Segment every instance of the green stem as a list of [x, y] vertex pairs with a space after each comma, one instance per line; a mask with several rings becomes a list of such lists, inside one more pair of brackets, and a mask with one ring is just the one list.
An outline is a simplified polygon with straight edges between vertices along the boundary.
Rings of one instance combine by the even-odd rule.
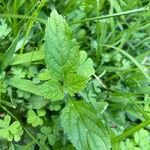
[[[70, 23], [71, 25], [80, 23], [92, 21], [97, 20], [105, 19], [113, 17], [116, 17], [124, 15], [139, 13], [142, 12], [150, 10], [146, 7], [147, 8], [140, 8], [127, 11], [116, 13], [110, 15], [106, 15], [102, 16], [89, 18], [82, 20], [80, 20]], [[30, 19], [39, 21], [41, 23], [46, 24], [47, 21], [44, 19], [39, 18], [35, 17], [22, 15], [18, 14], [0, 14], [0, 17], [5, 18], [13, 18], [28, 19], [26, 20]]]
[[77, 21], [76, 21], [70, 24], [76, 24], [86, 22], [97, 20], [106, 19], [106, 18], [117, 17], [119, 16], [133, 14], [138, 13], [150, 10], [146, 7], [147, 8], [140, 8], [127, 11], [116, 13], [110, 15], [106, 15], [102, 16], [89, 18]]
[[147, 120], [132, 128], [126, 131], [122, 134], [117, 137], [113, 138], [111, 142], [113, 145], [115, 143], [123, 140], [127, 137], [133, 134], [137, 131], [145, 127], [150, 124], [150, 119], [148, 120]]
[[[99, 56], [101, 52], [99, 52], [100, 48], [99, 49], [100, 45], [99, 47], [100, 43], [100, 21], [98, 20], [97, 19], [96, 28], [97, 42], [96, 56], [97, 60], [99, 60]], [[99, 14], [99, 0], [96, 0], [97, 11], [98, 12], [96, 13], [98, 18]]]
[[41, 23], [46, 24], [47, 21], [44, 19], [36, 17], [28, 16], [17, 14], [0, 14], [0, 18], [16, 18], [28, 20], [35, 20], [40, 22]]
[[6, 107], [1, 104], [0, 103], [0, 107], [5, 111], [13, 118], [18, 121], [18, 120]]

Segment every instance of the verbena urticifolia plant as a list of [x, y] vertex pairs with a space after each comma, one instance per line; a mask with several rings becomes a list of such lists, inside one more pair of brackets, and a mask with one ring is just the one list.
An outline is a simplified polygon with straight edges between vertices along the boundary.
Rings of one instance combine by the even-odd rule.
[[58, 14], [56, 10], [53, 10], [49, 19], [46, 26], [45, 47], [45, 57], [46, 65], [50, 75], [50, 79], [43, 84], [42, 87], [43, 95], [53, 101], [60, 100], [64, 101], [65, 105], [61, 113], [61, 124], [63, 128], [64, 132], [75, 147], [79, 150], [89, 150], [87, 149], [101, 150], [99, 149], [107, 150], [111, 148], [109, 135], [105, 125], [102, 122], [102, 118], [99, 118], [91, 104], [86, 102], [82, 99], [76, 100], [73, 94], [80, 92], [86, 85], [90, 79], [91, 75], [94, 74], [93, 62], [89, 57], [88, 59], [85, 51], [80, 51], [76, 40], [73, 36], [71, 31], [66, 21]]

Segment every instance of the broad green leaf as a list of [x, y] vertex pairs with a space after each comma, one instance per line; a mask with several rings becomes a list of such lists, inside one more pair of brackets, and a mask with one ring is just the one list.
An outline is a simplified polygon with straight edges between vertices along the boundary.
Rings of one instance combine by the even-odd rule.
[[[80, 52], [76, 41], [74, 38], [68, 25], [61, 15], [58, 14], [56, 10], [53, 10], [46, 26], [45, 53], [45, 59], [47, 67], [48, 70], [51, 78], [57, 80], [66, 89], [62, 91], [67, 92], [72, 95], [80, 91], [85, 87], [89, 80], [91, 75], [95, 72], [93, 67], [93, 63], [91, 59], [87, 59], [87, 55], [85, 51]], [[60, 91], [61, 87], [60, 87], [57, 82], [57, 88], [55, 83], [52, 88], [52, 84], [50, 84], [49, 88], [43, 88], [46, 89], [44, 95], [51, 99], [57, 100], [61, 98], [62, 99], [63, 98], [62, 93], [60, 97]], [[46, 86], [48, 86], [48, 84], [46, 81]], [[57, 93], [57, 95], [55, 94], [53, 93]]]
[[53, 77], [54, 78], [60, 80], [58, 81], [63, 81], [63, 80], [68, 73], [73, 72], [75, 71], [78, 65], [79, 50], [75, 39], [73, 39], [73, 37], [69, 27], [65, 20], [63, 19], [61, 15], [58, 14], [56, 10], [53, 10], [46, 26], [46, 30], [45, 49], [45, 58], [47, 67], [50, 73]]
[[41, 93], [45, 98], [50, 99], [54, 101], [56, 100], [60, 100], [64, 98], [64, 91], [62, 85], [56, 80], [48, 80], [50, 81], [46, 81], [41, 87]]
[[105, 127], [101, 121], [96, 115], [96, 113], [90, 104], [86, 103], [82, 101], [71, 101], [63, 110], [61, 116], [61, 123], [65, 133], [66, 133], [68, 137], [77, 150], [108, 150], [111, 148], [110, 139], [107, 131]]

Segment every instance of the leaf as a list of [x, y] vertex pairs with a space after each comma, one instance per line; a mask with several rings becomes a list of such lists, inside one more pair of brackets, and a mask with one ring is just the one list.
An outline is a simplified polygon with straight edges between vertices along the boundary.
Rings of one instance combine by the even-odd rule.
[[12, 42], [11, 44], [6, 51], [4, 55], [4, 61], [2, 63], [2, 68], [3, 70], [7, 68], [7, 67], [13, 63], [13, 54], [14, 56], [16, 46], [20, 38], [20, 33], [18, 33], [18, 34]]
[[56, 141], [57, 138], [55, 134], [50, 134], [48, 137], [48, 143], [51, 145], [55, 145]]
[[44, 53], [42, 48], [41, 50], [32, 52], [30, 52], [23, 54], [16, 54], [13, 59], [13, 63], [11, 65], [23, 64], [24, 63], [29, 63], [33, 61], [37, 61], [45, 59], [44, 58]]
[[53, 101], [58, 100], [59, 100], [63, 99], [64, 95], [64, 91], [62, 85], [56, 80], [48, 80], [50, 81], [46, 81], [41, 87], [41, 93], [45, 98], [50, 99]]
[[50, 80], [51, 78], [51, 76], [48, 70], [46, 69], [42, 70], [41, 72], [39, 72], [38, 76], [39, 80], [44, 80], [42, 81], [46, 80]]
[[7, 25], [5, 22], [5, 20], [1, 18], [0, 21], [0, 40], [4, 38], [9, 34], [11, 30]]
[[150, 139], [150, 134], [147, 130], [143, 129], [140, 129], [139, 131], [134, 134], [134, 140], [137, 145], [140, 145], [138, 146], [142, 149], [146, 149], [144, 150], [148, 149], [147, 150], [150, 148], [150, 144], [149, 137]]
[[27, 122], [33, 126], [34, 127], [36, 127], [43, 124], [43, 120], [39, 117], [45, 116], [46, 112], [45, 110], [37, 110], [37, 115], [34, 110], [30, 109], [29, 111], [28, 109], [27, 118]]
[[4, 120], [1, 120], [0, 118], [0, 137], [2, 137], [8, 140], [9, 141], [13, 141], [11, 140], [18, 141], [19, 141], [22, 135], [23, 135], [23, 131], [19, 121], [16, 121], [11, 124], [10, 125], [11, 119], [12, 118], [8, 115], [7, 114], [4, 118]]
[[14, 135], [14, 140], [16, 141], [18, 141], [22, 138], [20, 137], [23, 133], [22, 127], [21, 127], [19, 122], [17, 121], [16, 121], [10, 125], [10, 130], [13, 135]]
[[79, 102], [71, 101], [63, 110], [61, 116], [61, 123], [65, 133], [66, 133], [68, 137], [76, 148], [79, 150], [92, 150], [90, 149], [97, 150], [109, 150], [111, 147], [109, 136], [107, 131], [105, 127], [100, 120], [96, 115], [96, 113], [92, 107], [87, 103], [80, 101]]
[[95, 73], [95, 71], [93, 67], [93, 63], [92, 59], [88, 58], [87, 60], [87, 53], [84, 51], [80, 51], [80, 59], [79, 60], [80, 64], [77, 69], [77, 72], [81, 75], [88, 78], [93, 74]]
[[45, 59], [47, 67], [50, 73], [53, 77], [54, 78], [60, 81], [64, 81], [63, 80], [68, 73], [75, 71], [75, 68], [76, 70], [78, 64], [79, 50], [76, 42], [73, 38], [72, 34], [68, 25], [64, 19], [58, 14], [56, 10], [53, 10], [47, 24], [46, 25], [46, 29], [45, 52]]
[[[76, 41], [73, 37], [69, 27], [65, 20], [58, 14], [56, 10], [53, 10], [46, 26], [46, 31], [45, 52], [45, 59], [48, 70], [52, 79], [54, 79], [61, 83], [64, 87], [67, 92], [72, 95], [82, 90], [85, 86], [90, 78], [91, 75], [95, 72], [93, 67], [93, 63], [91, 59], [87, 59], [87, 55], [86, 52], [82, 51], [80, 52]], [[60, 98], [59, 96], [60, 94], [60, 87], [59, 87], [54, 84], [54, 88], [53, 89], [51, 85], [49, 89], [45, 87], [45, 94], [48, 98], [56, 100]], [[54, 95], [53, 93], [57, 93], [58, 91], [58, 95]], [[58, 98], [56, 97], [54, 96], [58, 96]], [[48, 85], [47, 82], [46, 85]], [[61, 98], [63, 98], [62, 95]], [[52, 93], [53, 95], [50, 94]]]
[[15, 87], [24, 91], [25, 91], [41, 96], [45, 97], [43, 98], [52, 99], [54, 101], [63, 99], [64, 95], [63, 87], [61, 86], [60, 82], [59, 82], [56, 80], [50, 80], [41, 85], [37, 85], [32, 82], [31, 80], [21, 79], [17, 77], [13, 77], [15, 78], [11, 78], [5, 82], [7, 83], [7, 84]]
[[17, 88], [31, 93], [42, 96], [41, 91], [41, 86], [39, 85], [34, 84], [31, 80], [23, 79], [16, 77], [15, 77], [8, 79], [6, 82], [7, 84], [13, 86]]
[[0, 79], [0, 93], [6, 93], [7, 87], [7, 86], [4, 80], [2, 79]]
[[40, 109], [47, 105], [48, 101], [44, 99], [44, 97], [33, 95], [29, 100], [29, 107], [33, 109]]

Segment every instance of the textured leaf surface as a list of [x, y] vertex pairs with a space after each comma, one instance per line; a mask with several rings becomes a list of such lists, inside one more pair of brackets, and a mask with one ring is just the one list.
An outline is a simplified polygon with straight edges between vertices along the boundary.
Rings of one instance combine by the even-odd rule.
[[91, 105], [88, 104], [83, 102], [70, 102], [64, 109], [62, 112], [61, 119], [62, 127], [63, 127], [65, 132], [68, 136], [68, 137], [76, 148], [79, 150], [108, 150], [111, 148], [109, 136], [105, 127], [100, 120], [96, 115], [96, 113], [91, 106]]
[[69, 74], [66, 78], [65, 82], [65, 86], [68, 93], [72, 95], [75, 93], [76, 93], [82, 90], [88, 81], [88, 79], [83, 76], [76, 74]]
[[48, 68], [50, 73], [53, 77], [54, 78], [60, 80], [58, 81], [62, 81], [67, 73], [72, 72], [75, 70], [78, 64], [78, 62], [79, 50], [76, 42], [75, 39], [73, 39], [70, 29], [65, 20], [59, 15], [58, 14], [56, 10], [53, 10], [46, 26], [46, 32], [45, 51], [45, 56], [47, 67]]
[[[46, 26], [46, 31], [45, 52], [45, 58], [47, 67], [50, 74], [51, 78], [56, 80], [62, 84], [67, 92], [72, 95], [80, 91], [84, 88], [90, 77], [94, 72], [93, 63], [91, 59], [87, 59], [87, 55], [85, 51], [80, 52], [76, 41], [73, 37], [69, 27], [65, 20], [63, 19], [61, 15], [58, 14], [56, 10], [53, 10]], [[50, 85], [50, 90], [46, 90], [44, 95], [50, 98], [58, 100], [58, 99], [63, 98], [63, 94], [61, 94], [59, 86], [57, 82], [57, 88], [55, 83], [54, 88]], [[47, 82], [44, 86], [49, 86]], [[58, 93], [56, 94], [53, 93]]]
[[62, 86], [58, 81], [54, 80], [50, 80], [46, 82], [41, 86], [41, 93], [44, 97], [48, 99], [52, 99], [53, 101], [58, 100], [59, 100], [63, 99], [64, 95], [64, 91]]

